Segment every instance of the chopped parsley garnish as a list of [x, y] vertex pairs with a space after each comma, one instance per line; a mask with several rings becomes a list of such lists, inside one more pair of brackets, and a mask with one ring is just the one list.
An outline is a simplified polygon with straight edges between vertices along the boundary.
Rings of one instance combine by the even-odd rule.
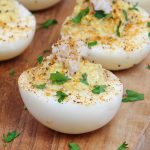
[[135, 5], [132, 6], [134, 7], [130, 7], [129, 10], [132, 10], [139, 11], [138, 7], [137, 9], [138, 4], [137, 2]]
[[122, 144], [121, 144], [117, 150], [126, 150], [128, 148], [128, 144], [125, 142]]
[[150, 37], [150, 31], [148, 34], [148, 37]]
[[42, 83], [44, 84], [34, 85], [34, 87], [36, 87], [38, 89], [44, 89], [46, 87], [46, 83]]
[[87, 74], [85, 73], [83, 74], [82, 75], [82, 79], [81, 77], [80, 82], [86, 85], [90, 85], [89, 84], [87, 80]]
[[43, 60], [43, 56], [39, 56], [37, 59], [38, 63], [41, 64]]
[[57, 20], [53, 19], [49, 19], [47, 20], [41, 24], [40, 23], [40, 28], [48, 29], [49, 27], [54, 25], [58, 23]]
[[146, 68], [150, 70], [150, 65], [148, 64]]
[[3, 139], [5, 143], [8, 143], [14, 140], [14, 139], [20, 135], [20, 133], [16, 131], [11, 131], [13, 132], [8, 132], [7, 135], [3, 134]]
[[126, 90], [126, 96], [127, 97], [123, 98], [122, 102], [133, 102], [137, 101], [144, 100], [144, 94], [139, 93], [131, 90]]
[[107, 18], [111, 18], [112, 16], [112, 14], [106, 14], [103, 10], [99, 10], [95, 12], [94, 16], [99, 19]]
[[66, 97], [67, 97], [69, 96], [65, 93], [61, 91], [57, 91], [56, 94], [57, 98], [58, 96], [58, 101], [59, 103], [63, 102]]
[[50, 79], [54, 85], [55, 84], [59, 85], [63, 84], [69, 80], [71, 79], [67, 76], [66, 76], [63, 74], [57, 71], [56, 73], [51, 73], [50, 78]]
[[147, 27], [150, 27], [150, 22], [148, 22], [147, 25]]
[[97, 85], [93, 88], [92, 93], [97, 94], [99, 94], [105, 92], [106, 88], [106, 85]]
[[11, 69], [9, 73], [10, 76], [13, 77], [14, 77], [16, 73], [14, 69]]
[[120, 31], [120, 29], [122, 22], [120, 21], [117, 26], [116, 33], [116, 34], [119, 38], [121, 36]]
[[93, 41], [88, 43], [88, 47], [96, 46], [97, 45], [97, 41]]
[[76, 24], [80, 23], [83, 17], [87, 15], [89, 12], [90, 10], [87, 6], [87, 8], [81, 11], [76, 17], [72, 19], [72, 22]]
[[74, 143], [69, 143], [68, 146], [69, 146], [69, 150], [80, 150], [80, 148], [78, 144]]
[[128, 18], [128, 16], [126, 10], [123, 9], [123, 14], [125, 18], [126, 21], [130, 20]]

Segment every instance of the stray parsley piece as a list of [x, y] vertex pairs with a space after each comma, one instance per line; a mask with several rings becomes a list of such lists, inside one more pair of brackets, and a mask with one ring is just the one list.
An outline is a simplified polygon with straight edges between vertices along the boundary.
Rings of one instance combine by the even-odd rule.
[[34, 85], [35, 88], [40, 89], [45, 89], [46, 85], [46, 83], [42, 83], [44, 84]]
[[97, 45], [97, 41], [93, 41], [88, 43], [88, 47], [96, 46]]
[[117, 150], [126, 150], [128, 148], [128, 144], [125, 142], [122, 144], [121, 144]]
[[147, 27], [150, 27], [150, 22], [148, 22], [147, 25]]
[[40, 65], [43, 61], [43, 56], [39, 56], [37, 59], [37, 60]]
[[74, 143], [69, 143], [68, 145], [70, 150], [80, 150], [80, 148], [78, 144]]
[[66, 76], [63, 74], [57, 71], [56, 73], [51, 73], [50, 77], [50, 81], [51, 80], [53, 84], [61, 85], [68, 81], [68, 80], [72, 80], [67, 76]]
[[126, 10], [123, 9], [123, 14], [125, 18], [126, 21], [130, 20], [128, 18], [128, 16]]
[[21, 134], [20, 133], [16, 131], [11, 131], [13, 132], [8, 132], [8, 134], [7, 135], [3, 134], [3, 139], [5, 143], [8, 143], [12, 141], [17, 137]]
[[138, 3], [134, 4], [136, 5], [132, 5], [134, 6], [128, 9], [131, 10], [139, 11], [138, 7], [137, 9]]
[[99, 94], [105, 92], [107, 86], [105, 85], [97, 85], [93, 88], [92, 93], [97, 94]]
[[150, 39], [150, 33], [149, 31], [148, 36]]
[[14, 69], [11, 69], [9, 73], [10, 76], [13, 77], [14, 77], [16, 73]]
[[85, 73], [83, 74], [82, 75], [82, 79], [81, 77], [80, 82], [86, 85], [90, 85], [89, 84], [87, 80], [87, 74]]
[[119, 38], [121, 36], [120, 31], [120, 29], [122, 22], [120, 21], [117, 26], [116, 33], [116, 34]]
[[122, 102], [133, 102], [137, 101], [144, 100], [144, 94], [139, 93], [131, 90], [126, 90], [126, 92], [127, 96], [124, 98], [123, 98]]
[[111, 18], [112, 16], [112, 14], [106, 14], [103, 10], [99, 10], [95, 12], [94, 16], [99, 19], [107, 18]]
[[150, 70], [150, 65], [148, 64], [146, 68]]
[[69, 96], [65, 93], [61, 91], [57, 91], [56, 94], [57, 98], [58, 96], [58, 101], [59, 103], [63, 102], [66, 97], [67, 97]]
[[90, 11], [90, 10], [87, 6], [87, 8], [81, 11], [76, 17], [72, 19], [72, 22], [76, 24], [80, 23], [83, 17], [87, 15]]
[[44, 22], [45, 23], [40, 24], [40, 27], [46, 29], [50, 28], [49, 27], [54, 25], [58, 23], [57, 20], [53, 19], [49, 19]]

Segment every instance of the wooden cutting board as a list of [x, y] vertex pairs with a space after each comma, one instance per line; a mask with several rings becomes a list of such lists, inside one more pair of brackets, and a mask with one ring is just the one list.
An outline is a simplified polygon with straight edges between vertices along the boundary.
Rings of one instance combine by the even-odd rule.
[[[68, 135], [59, 133], [51, 130], [45, 127], [39, 123], [30, 115], [28, 111], [24, 110], [24, 106], [19, 94], [17, 82], [19, 76], [23, 71], [36, 65], [36, 60], [39, 55], [49, 55], [49, 53], [43, 53], [43, 50], [47, 49], [50, 46], [60, 37], [60, 29], [62, 24], [64, 20], [67, 15], [71, 14], [75, 2], [71, 0], [63, 0], [62, 2], [55, 6], [47, 10], [34, 13], [36, 16], [38, 23], [42, 22], [50, 18], [54, 18], [58, 20], [59, 24], [47, 30], [42, 29], [37, 31], [34, 39], [32, 43], [26, 51], [21, 55], [14, 59], [4, 62], [0, 62], [0, 137], [5, 133], [9, 131], [16, 130], [21, 131], [21, 135], [17, 138], [10, 144], [4, 145], [1, 137], [0, 140], [0, 150], [68, 150], [68, 142], [75, 142], [79, 144], [82, 150], [116, 150], [121, 143], [125, 141], [129, 144], [130, 150], [150, 150], [150, 91], [150, 70], [146, 69], [146, 67], [150, 62], [150, 56], [146, 59], [140, 64], [131, 69], [114, 73], [121, 79], [124, 84], [125, 89], [129, 89], [133, 90], [138, 91], [145, 94], [145, 100], [143, 101], [132, 103], [126, 103], [122, 104], [120, 111], [117, 115], [109, 124], [102, 128], [98, 130], [91, 133], [80, 135]], [[16, 73], [14, 77], [9, 76], [10, 69], [14, 69]]]

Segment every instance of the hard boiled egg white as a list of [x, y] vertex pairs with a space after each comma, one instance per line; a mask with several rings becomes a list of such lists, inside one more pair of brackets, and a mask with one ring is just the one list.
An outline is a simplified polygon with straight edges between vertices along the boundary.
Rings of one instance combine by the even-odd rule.
[[[24, 102], [27, 108], [32, 115], [40, 122], [44, 125], [54, 130], [64, 133], [73, 134], [77, 134], [89, 132], [100, 128], [110, 122], [119, 110], [122, 98], [123, 92], [123, 86], [115, 75], [108, 71], [102, 68], [100, 64], [91, 63], [84, 59], [80, 61], [79, 67], [74, 74], [70, 75], [68, 68], [65, 68], [66, 64], [64, 64], [63, 59], [67, 62], [63, 56], [61, 62], [58, 56], [58, 60], [52, 59], [57, 57], [52, 55], [44, 59], [43, 63], [35, 68], [30, 69], [24, 72], [20, 77], [18, 82], [21, 95]], [[66, 42], [62, 40], [57, 43], [53, 46], [53, 50], [57, 53], [57, 52], [62, 51], [66, 48], [66, 56], [68, 51], [72, 52], [69, 54], [74, 55], [74, 50], [75, 48], [79, 50], [78, 44], [76, 44], [72, 41]], [[59, 85], [53, 84], [50, 78], [51, 73], [57, 72], [63, 73], [70, 78], [65, 84]], [[95, 85], [105, 85], [106, 89], [102, 93], [94, 94], [92, 91]], [[57, 91], [61, 91], [65, 92], [68, 96], [62, 102], [58, 102]], [[88, 86], [80, 81], [80, 80], [85, 72], [87, 75]], [[43, 84], [44, 82], [45, 86], [43, 89], [38, 89], [35, 85]], [[84, 42], [80, 41], [80, 44], [84, 45]], [[84, 47], [81, 48], [84, 49]]]
[[23, 4], [29, 9], [35, 11], [35, 10], [39, 10], [47, 8], [51, 6], [52, 6], [62, 0], [17, 0], [19, 1]]
[[32, 40], [33, 39], [36, 27], [36, 21], [34, 16], [23, 6], [16, 1], [14, 0], [0, 0], [0, 11], [1, 9], [0, 18], [0, 61], [2, 60], [6, 60], [17, 56], [20, 54], [28, 47]]
[[[149, 14], [145, 11], [136, 5], [136, 9], [133, 9], [134, 6], [129, 4], [126, 1], [118, 0], [112, 3], [112, 12], [106, 13], [104, 9], [102, 14], [102, 12], [99, 12], [98, 16], [102, 16], [102, 18], [95, 17], [96, 12], [92, 6], [92, 2], [83, 1], [77, 4], [74, 10], [73, 14], [66, 19], [62, 28], [61, 35], [64, 36], [69, 35], [76, 39], [80, 39], [84, 41], [87, 45], [91, 42], [97, 42], [97, 44], [89, 47], [89, 52], [88, 59], [91, 61], [102, 64], [103, 67], [110, 70], [120, 70], [129, 68], [139, 63], [149, 54], [150, 50], [150, 39], [149, 35], [150, 29], [147, 25], [150, 20]], [[88, 14], [82, 17], [81, 22], [77, 23], [73, 23], [73, 19], [78, 16], [80, 12], [87, 8], [90, 9]], [[91, 0], [95, 2], [97, 1]]]

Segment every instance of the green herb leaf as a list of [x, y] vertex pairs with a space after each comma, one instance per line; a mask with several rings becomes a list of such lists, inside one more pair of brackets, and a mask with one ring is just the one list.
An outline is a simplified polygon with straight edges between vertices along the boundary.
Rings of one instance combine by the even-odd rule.
[[148, 34], [148, 37], [150, 37], [150, 31]]
[[13, 77], [14, 77], [16, 73], [14, 69], [11, 69], [9, 73], [10, 76]]
[[68, 97], [68, 95], [61, 91], [57, 91], [56, 94], [57, 98], [58, 96], [58, 101], [59, 103], [63, 102], [66, 97]]
[[139, 11], [138, 7], [137, 9], [138, 3], [134, 4], [136, 5], [132, 5], [134, 6], [128, 9], [131, 10]]
[[93, 41], [88, 43], [88, 47], [96, 46], [97, 45], [97, 41]]
[[58, 23], [57, 20], [53, 19], [49, 19], [47, 20], [41, 24], [40, 25], [41, 28], [48, 29], [49, 27], [54, 25]]
[[117, 150], [126, 150], [128, 148], [128, 144], [125, 142], [122, 144], [121, 144]]
[[69, 143], [68, 145], [70, 150], [80, 150], [80, 148], [78, 144], [74, 143]]
[[96, 94], [99, 94], [105, 92], [106, 86], [107, 85], [97, 85], [93, 88], [92, 93]]
[[123, 14], [125, 18], [126, 21], [128, 21], [128, 16], [126, 10], [123, 9]]
[[150, 65], [148, 64], [146, 68], [150, 70]]
[[112, 16], [112, 14], [106, 14], [103, 10], [99, 10], [95, 12], [94, 16], [99, 19], [107, 18], [111, 18]]
[[82, 75], [82, 79], [81, 77], [80, 82], [86, 85], [90, 85], [89, 84], [87, 80], [87, 74], [85, 73], [83, 74]]
[[137, 101], [144, 100], [144, 94], [138, 93], [134, 91], [130, 90], [126, 90], [127, 97], [123, 98], [122, 102], [132, 102]]
[[43, 60], [43, 56], [39, 56], [37, 59], [38, 63], [41, 64]]
[[87, 8], [81, 11], [76, 17], [72, 19], [72, 22], [76, 24], [80, 23], [83, 17], [87, 15], [89, 12], [90, 10], [87, 6]]
[[34, 85], [34, 87], [36, 87], [38, 89], [45, 89], [46, 85], [46, 83], [42, 83], [44, 84]]
[[148, 22], [147, 25], [147, 27], [150, 27], [150, 22]]
[[121, 36], [120, 31], [120, 29], [122, 22], [120, 21], [117, 26], [116, 33], [116, 34], [119, 38]]
[[63, 84], [69, 80], [71, 79], [69, 77], [64, 75], [65, 74], [61, 74], [61, 73], [57, 71], [56, 73], [51, 73], [50, 77], [50, 81], [51, 80], [53, 84], [58, 84], [59, 85]]
[[12, 141], [17, 137], [21, 134], [20, 133], [16, 131], [11, 131], [13, 132], [8, 132], [8, 134], [7, 135], [3, 134], [3, 139], [5, 143], [8, 143]]

